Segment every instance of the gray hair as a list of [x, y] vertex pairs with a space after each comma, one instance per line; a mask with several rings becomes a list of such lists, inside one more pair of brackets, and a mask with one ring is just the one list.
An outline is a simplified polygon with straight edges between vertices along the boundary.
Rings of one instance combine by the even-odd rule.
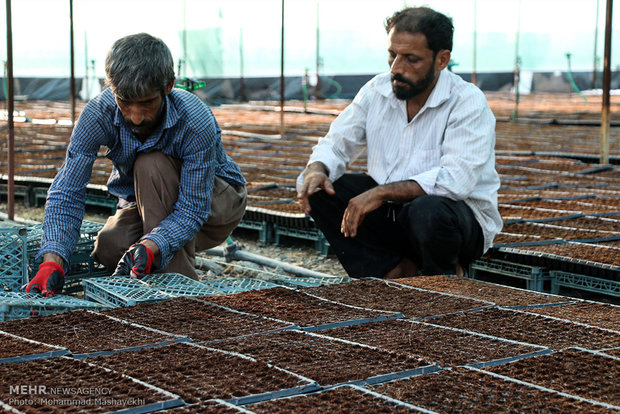
[[114, 94], [124, 99], [131, 100], [141, 98], [149, 95], [156, 91], [164, 92], [167, 85], [175, 79], [173, 59], [170, 50], [162, 40], [145, 33], [140, 33], [121, 38], [114, 43], [107, 55], [105, 63], [106, 83], [112, 90]]

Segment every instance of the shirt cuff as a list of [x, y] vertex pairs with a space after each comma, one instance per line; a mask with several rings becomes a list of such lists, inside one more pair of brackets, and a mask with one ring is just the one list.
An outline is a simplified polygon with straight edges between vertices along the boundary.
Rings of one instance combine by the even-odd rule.
[[152, 241], [158, 246], [161, 259], [161, 262], [159, 266], [159, 270], [164, 270], [172, 259], [173, 255], [171, 251], [169, 243], [162, 236], [157, 234], [149, 233], [141, 238], [140, 241], [147, 239]]
[[41, 248], [38, 252], [35, 257], [35, 262], [41, 261], [44, 255], [48, 253], [53, 253], [59, 255], [63, 259], [64, 263], [63, 270], [67, 273], [70, 267], [70, 255], [67, 254], [66, 250], [62, 244], [54, 242], [49, 242], [51, 243], [46, 244], [45, 248]]
[[317, 161], [323, 163], [329, 172], [329, 179], [333, 182], [335, 181], [343, 175], [345, 171], [345, 164], [339, 157], [329, 150], [323, 148], [320, 150], [317, 148], [311, 156], [307, 164], [307, 166]]

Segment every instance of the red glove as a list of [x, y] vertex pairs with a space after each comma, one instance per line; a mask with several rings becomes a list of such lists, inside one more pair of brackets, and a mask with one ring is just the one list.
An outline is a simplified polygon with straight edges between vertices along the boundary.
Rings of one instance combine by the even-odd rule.
[[61, 293], [64, 285], [64, 278], [65, 274], [63, 268], [58, 263], [51, 261], [45, 261], [39, 267], [37, 273], [34, 278], [30, 281], [26, 287], [26, 291], [28, 294], [31, 290], [34, 292], [39, 293], [45, 296], [53, 296], [57, 293]]
[[148, 247], [141, 243], [135, 243], [128, 249], [119, 262], [115, 271], [112, 276], [118, 276], [125, 275], [140, 279], [151, 272], [151, 268], [154, 257], [153, 252]]

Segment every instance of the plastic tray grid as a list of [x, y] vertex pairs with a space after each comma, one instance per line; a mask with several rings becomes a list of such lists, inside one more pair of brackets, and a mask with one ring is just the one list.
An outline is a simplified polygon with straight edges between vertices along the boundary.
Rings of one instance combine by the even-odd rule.
[[160, 301], [172, 298], [173, 296], [138, 280], [130, 277], [106, 277], [104, 278], [98, 278], [84, 279], [82, 283], [84, 290], [84, 298], [90, 300], [114, 307], [125, 306], [130, 306], [144, 302], [153, 302]]
[[592, 277], [568, 272], [552, 270], [554, 271], [550, 271], [551, 281], [551, 293], [558, 294], [561, 287], [565, 287], [613, 296], [620, 297], [620, 281], [616, 281], [612, 280]]
[[38, 294], [19, 292], [8, 292], [0, 291], [0, 321], [26, 318], [37, 315], [46, 315], [80, 309], [102, 309], [105, 307], [100, 304], [63, 295], [58, 295], [51, 297], [43, 297]]
[[279, 286], [277, 284], [262, 280], [249, 278], [233, 278], [229, 279], [221, 279], [201, 282], [204, 284], [226, 294], [232, 294], [251, 290], [266, 289]]
[[299, 277], [291, 276], [280, 276], [276, 279], [270, 280], [275, 283], [295, 288], [300, 287], [315, 287], [323, 285], [327, 285], [344, 283], [352, 281], [353, 279], [349, 277], [307, 277], [297, 276]]
[[24, 277], [27, 273], [26, 236], [26, 228], [12, 227], [10, 228], [0, 228], [0, 288], [13, 291], [18, 291], [23, 282]]
[[469, 274], [472, 279], [477, 279], [479, 275], [478, 271], [484, 271], [502, 275], [526, 280], [527, 289], [542, 292], [544, 289], [544, 282], [551, 279], [547, 270], [541, 267], [524, 265], [501, 260], [489, 259], [480, 259], [475, 261], [470, 265]]
[[259, 241], [263, 243], [269, 243], [273, 242], [273, 224], [265, 221], [260, 221], [248, 219], [244, 218], [238, 225], [239, 228], [253, 230], [257, 230], [259, 234]]
[[320, 230], [316, 228], [314, 229], [303, 229], [283, 226], [274, 224], [274, 242], [276, 246], [279, 245], [281, 236], [286, 236], [299, 239], [304, 239], [314, 241], [315, 245], [315, 250], [327, 257], [329, 253], [330, 244]]
[[182, 275], [173, 273], [147, 275], [140, 280], [127, 276], [120, 276], [86, 279], [82, 281], [85, 298], [114, 307], [123, 306], [129, 306], [144, 302], [155, 302], [185, 296], [220, 295], [224, 292]]

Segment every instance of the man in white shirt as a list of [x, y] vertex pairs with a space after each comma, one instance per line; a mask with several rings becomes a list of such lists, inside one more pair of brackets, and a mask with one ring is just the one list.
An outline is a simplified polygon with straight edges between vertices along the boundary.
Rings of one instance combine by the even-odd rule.
[[[425, 7], [402, 9], [386, 20], [390, 72], [378, 75], [363, 86], [353, 101], [332, 124], [328, 133], [315, 147], [305, 170], [298, 179], [298, 195], [304, 212], [311, 215], [326, 237], [348, 274], [353, 277], [380, 277], [389, 278], [420, 275], [459, 274], [490, 247], [494, 236], [501, 230], [502, 220], [497, 208], [497, 191], [501, 182], [494, 166], [495, 120], [484, 95], [478, 88], [445, 69], [450, 61], [454, 28], [449, 17]], [[346, 169], [363, 152], [367, 153], [368, 174], [345, 174]]]

